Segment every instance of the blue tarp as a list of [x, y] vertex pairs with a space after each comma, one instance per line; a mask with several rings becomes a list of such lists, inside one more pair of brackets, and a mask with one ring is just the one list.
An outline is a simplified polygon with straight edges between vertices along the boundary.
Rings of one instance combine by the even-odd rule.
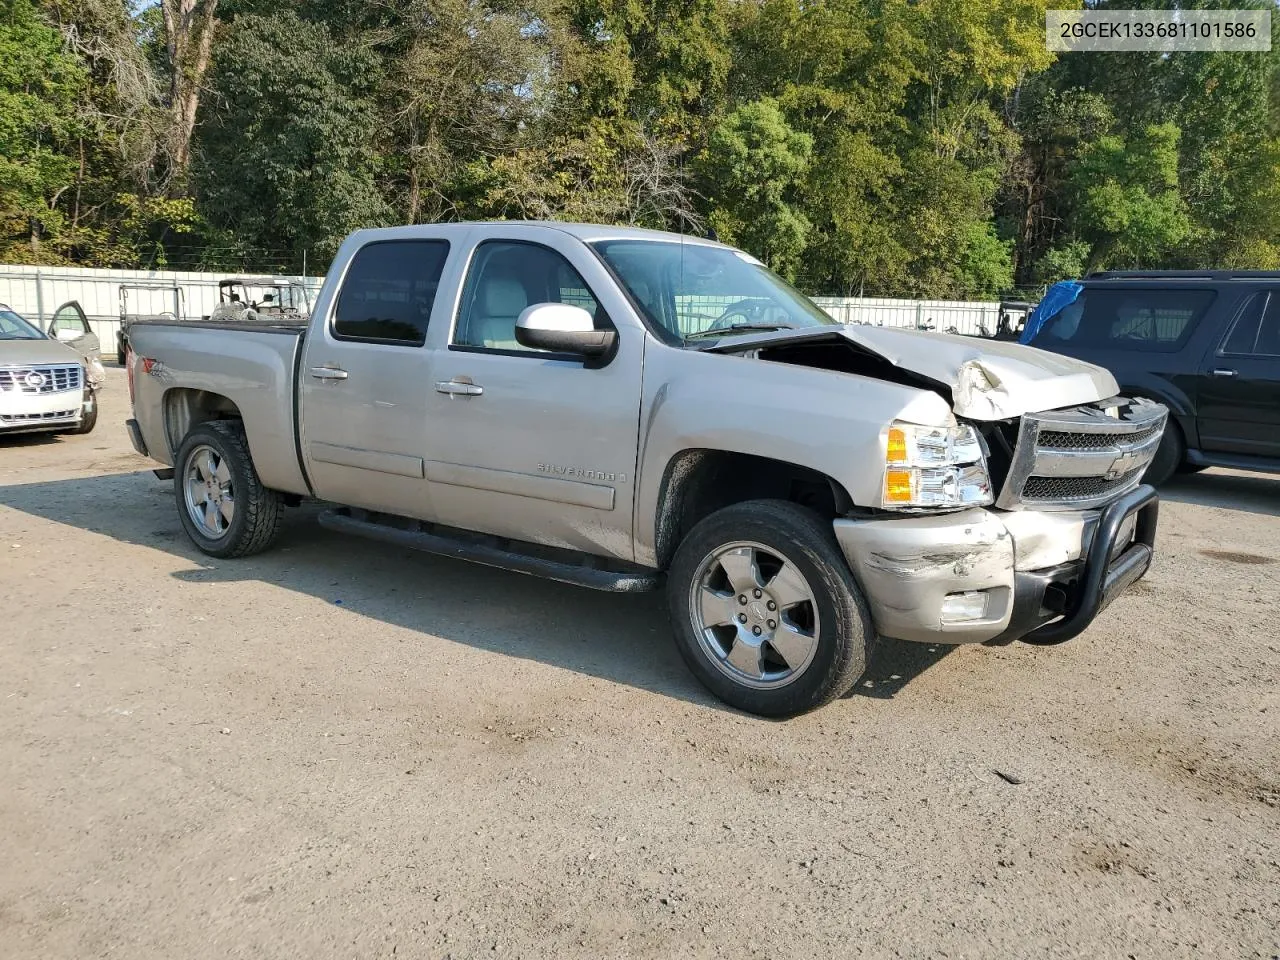
[[1076, 281], [1066, 280], [1056, 283], [1047, 290], [1044, 296], [1028, 316], [1018, 342], [1024, 344], [1030, 343], [1043, 324], [1076, 300], [1084, 288]]

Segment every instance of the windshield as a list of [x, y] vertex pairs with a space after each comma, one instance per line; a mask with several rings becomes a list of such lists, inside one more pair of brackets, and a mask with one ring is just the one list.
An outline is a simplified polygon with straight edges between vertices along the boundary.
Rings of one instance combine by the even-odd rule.
[[11, 310], [0, 307], [0, 340], [36, 340], [47, 339], [43, 333]]
[[231, 302], [236, 302], [255, 307], [258, 311], [308, 312], [308, 301], [305, 288], [297, 284], [288, 284], [236, 283], [225, 288], [226, 299]]
[[672, 342], [703, 339], [709, 340], [739, 332], [831, 325], [837, 322], [751, 256], [728, 248], [674, 241], [620, 240], [592, 244], [621, 281], [656, 330], [664, 331]]

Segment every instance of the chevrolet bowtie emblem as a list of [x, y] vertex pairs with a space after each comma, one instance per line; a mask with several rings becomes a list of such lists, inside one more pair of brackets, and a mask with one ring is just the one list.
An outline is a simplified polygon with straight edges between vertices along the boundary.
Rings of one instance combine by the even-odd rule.
[[1136, 468], [1142, 459], [1134, 453], [1126, 452], [1115, 459], [1109, 467], [1105, 475], [1105, 479], [1110, 480], [1116, 479]]

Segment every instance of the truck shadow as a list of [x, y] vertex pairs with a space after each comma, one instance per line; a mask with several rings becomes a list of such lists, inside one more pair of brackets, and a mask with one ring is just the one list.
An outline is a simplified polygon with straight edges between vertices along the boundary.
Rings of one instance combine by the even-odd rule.
[[[719, 709], [726, 709], [691, 676], [673, 645], [662, 594], [608, 594], [333, 533], [314, 522], [322, 506], [312, 503], [288, 512], [278, 545], [258, 557], [219, 561], [199, 553], [186, 537], [174, 508], [170, 484], [144, 471], [0, 487], [0, 506], [182, 558], [189, 566], [168, 575], [190, 584], [267, 582], [318, 599], [346, 612], [487, 651], [535, 661]], [[875, 650], [865, 677], [850, 694], [887, 699], [913, 677], [939, 660], [948, 648], [883, 642]]]
[[1176, 475], [1159, 488], [1161, 498], [1169, 501], [1233, 509], [1271, 516], [1280, 515], [1280, 476], [1210, 470], [1201, 473]]
[[855, 687], [845, 695], [845, 699], [861, 696], [877, 699], [891, 699], [910, 682], [956, 649], [952, 645], [927, 644], [888, 640], [880, 640], [869, 658], [866, 671]]

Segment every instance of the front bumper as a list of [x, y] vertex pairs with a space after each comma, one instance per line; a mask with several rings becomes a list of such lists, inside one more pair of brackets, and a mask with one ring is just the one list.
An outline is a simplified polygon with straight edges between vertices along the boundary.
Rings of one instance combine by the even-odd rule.
[[[835, 521], [835, 531], [843, 552], [867, 598], [878, 633], [890, 638], [931, 643], [1006, 642], [1021, 638], [1034, 643], [1059, 643], [1078, 635], [1117, 596], [1145, 574], [1152, 561], [1159, 500], [1151, 486], [1140, 486], [1102, 509], [1074, 514], [1007, 513], [978, 508], [952, 514]], [[961, 594], [986, 596], [984, 612], [974, 619], [950, 619], [946, 611], [947, 600]]]
[[0, 391], [0, 434], [22, 433], [50, 430], [64, 430], [78, 425], [83, 415], [86, 393], [80, 389], [44, 394], [29, 394], [10, 391]]

